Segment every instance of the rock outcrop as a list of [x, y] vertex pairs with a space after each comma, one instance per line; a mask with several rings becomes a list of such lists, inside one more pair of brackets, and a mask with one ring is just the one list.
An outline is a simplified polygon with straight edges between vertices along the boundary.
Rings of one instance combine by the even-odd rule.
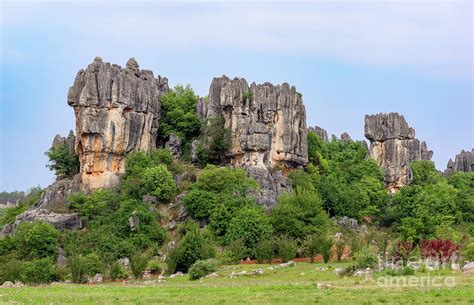
[[86, 69], [78, 72], [73, 85], [69, 90], [68, 97], [68, 104], [74, 108], [76, 119], [76, 151], [80, 158], [81, 167], [80, 171], [83, 191], [87, 191], [100, 188], [113, 188], [118, 185], [120, 176], [124, 171], [124, 156], [128, 153], [135, 150], [149, 150], [156, 147], [156, 141], [158, 130], [161, 106], [159, 100], [160, 96], [169, 90], [167, 79], [159, 76], [156, 79], [150, 70], [140, 70], [137, 61], [132, 58], [128, 61], [125, 69], [117, 65], [103, 62], [98, 56]]
[[289, 169], [303, 167], [307, 162], [307, 133], [305, 109], [300, 94], [286, 83], [275, 86], [269, 83], [259, 84], [253, 83], [249, 86], [246, 80], [242, 78], [230, 79], [224, 76], [218, 78], [214, 78], [210, 87], [208, 101], [200, 100], [197, 106], [197, 110], [202, 119], [208, 120], [214, 117], [221, 116], [224, 122], [224, 128], [230, 129], [230, 144], [226, 154], [231, 165], [243, 167], [248, 173], [259, 181], [264, 193], [271, 197], [262, 202], [267, 207], [271, 207], [274, 203], [282, 188], [280, 178], [268, 171], [273, 168]]
[[41, 221], [45, 221], [51, 224], [60, 230], [67, 229], [77, 229], [82, 227], [82, 221], [78, 213], [74, 213], [69, 210], [66, 203], [66, 199], [69, 194], [79, 192], [80, 190], [80, 176], [76, 175], [71, 179], [62, 179], [55, 182], [47, 188], [45, 190], [40, 199], [29, 209], [25, 212], [17, 216], [14, 222], [10, 224], [6, 224], [2, 230], [0, 236], [12, 235], [17, 227], [24, 222]]
[[454, 161], [451, 158], [448, 162], [446, 170], [444, 172], [445, 175], [449, 175], [454, 173], [457, 172], [470, 172], [474, 171], [474, 148], [470, 150], [472, 151], [466, 151], [462, 150], [459, 154], [457, 154]]
[[75, 144], [76, 138], [73, 131], [71, 129], [67, 137], [64, 137], [60, 135], [59, 134], [55, 136], [53, 140], [52, 147], [55, 147], [59, 145], [65, 145], [67, 149], [68, 152], [74, 152], [75, 150]]
[[417, 160], [430, 160], [432, 156], [433, 152], [428, 150], [425, 142], [421, 142], [415, 138], [415, 130], [409, 126], [404, 117], [396, 113], [391, 113], [387, 114], [365, 115], [365, 136], [370, 142], [370, 156], [377, 161], [384, 172], [386, 188], [391, 192], [395, 192], [403, 186], [410, 183], [412, 179], [412, 175], [410, 167], [411, 162]]
[[311, 131], [315, 133], [317, 135], [324, 141], [328, 141], [329, 140], [327, 131], [325, 129], [318, 126], [313, 126], [315, 127], [309, 127], [309, 131]]

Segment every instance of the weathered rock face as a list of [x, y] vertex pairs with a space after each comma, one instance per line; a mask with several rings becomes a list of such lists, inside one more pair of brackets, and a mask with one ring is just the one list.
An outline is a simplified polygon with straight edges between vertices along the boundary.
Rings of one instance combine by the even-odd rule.
[[82, 191], [91, 190], [99, 188], [113, 188], [119, 184], [119, 177], [124, 171], [124, 156], [128, 153], [135, 150], [148, 150], [156, 147], [156, 141], [159, 124], [160, 110], [160, 96], [169, 90], [166, 78], [155, 77], [151, 71], [139, 69], [138, 63], [133, 58], [128, 61], [126, 68], [103, 62], [101, 58], [97, 58], [84, 70], [80, 70], [68, 94], [68, 104], [74, 108], [76, 119], [76, 150], [80, 158], [81, 167]]
[[24, 222], [39, 221], [39, 220], [48, 222], [58, 229], [77, 229], [82, 227], [82, 221], [78, 214], [70, 212], [67, 207], [66, 199], [69, 194], [79, 192], [80, 190], [80, 176], [76, 175], [71, 179], [63, 179], [55, 182], [47, 188], [45, 190], [38, 202], [33, 205], [30, 209], [16, 217], [15, 221], [11, 224], [6, 224], [2, 230], [0, 236], [12, 235], [17, 227]]
[[67, 137], [63, 137], [60, 135], [59, 134], [55, 136], [53, 140], [52, 147], [55, 147], [59, 145], [66, 145], [68, 151], [70, 152], [74, 152], [75, 150], [75, 144], [76, 138], [73, 131], [71, 129]]
[[474, 148], [470, 150], [472, 151], [466, 151], [462, 150], [459, 154], [457, 154], [454, 161], [451, 159], [448, 161], [447, 168], [444, 172], [445, 175], [449, 175], [454, 173], [455, 172], [470, 172], [474, 171]]
[[385, 185], [390, 192], [395, 192], [403, 186], [410, 183], [412, 179], [412, 174], [410, 168], [410, 162], [417, 160], [430, 160], [432, 156], [433, 152], [428, 150], [425, 142], [421, 142], [415, 138], [415, 130], [409, 126], [404, 117], [396, 113], [391, 113], [387, 114], [365, 115], [365, 136], [370, 142], [370, 155], [378, 162], [385, 174]]
[[309, 131], [311, 131], [315, 133], [324, 141], [328, 141], [328, 134], [326, 130], [325, 129], [318, 126], [313, 126], [315, 127], [309, 127]]
[[173, 158], [178, 159], [181, 157], [181, 148], [182, 142], [181, 138], [178, 137], [174, 135], [170, 135], [169, 140], [165, 143], [165, 147], [169, 149], [170, 150], [173, 157]]
[[202, 118], [207, 119], [221, 115], [224, 119], [224, 127], [231, 129], [231, 142], [228, 154], [232, 165], [247, 165], [251, 164], [256, 166], [279, 165], [293, 167], [302, 166], [307, 163], [307, 134], [305, 109], [301, 98], [294, 87], [290, 87], [287, 83], [275, 86], [269, 83], [248, 85], [245, 79], [236, 78], [232, 80], [225, 76], [218, 78], [214, 78], [211, 84], [208, 103], [201, 101], [198, 106], [198, 111]]
[[230, 129], [230, 146], [226, 154], [232, 165], [245, 168], [249, 174], [259, 181], [264, 193], [269, 196], [262, 204], [269, 206], [273, 205], [282, 188], [280, 178], [276, 178], [269, 172], [269, 168], [277, 166], [284, 168], [296, 168], [304, 166], [307, 162], [307, 133], [305, 109], [301, 97], [294, 87], [290, 87], [287, 83], [275, 86], [269, 83], [259, 84], [253, 83], [249, 86], [245, 79], [241, 78], [230, 79], [224, 76], [219, 78], [214, 78], [211, 84], [208, 101], [200, 100], [197, 106], [197, 110], [203, 120], [210, 119], [217, 116], [222, 116], [224, 120], [224, 128]]

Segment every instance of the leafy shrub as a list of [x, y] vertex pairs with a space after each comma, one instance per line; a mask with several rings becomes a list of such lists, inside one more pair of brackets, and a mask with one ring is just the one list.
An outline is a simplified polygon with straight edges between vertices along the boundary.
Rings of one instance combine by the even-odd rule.
[[405, 276], [414, 275], [415, 273], [414, 269], [411, 268], [407, 266], [405, 266], [401, 271], [401, 275]]
[[328, 217], [321, 205], [321, 198], [317, 193], [306, 191], [300, 191], [302, 192], [290, 193], [285, 193], [279, 198], [277, 206], [272, 210], [270, 218], [272, 224], [276, 231], [280, 233], [296, 239], [303, 239], [307, 236], [315, 233], [327, 228], [330, 224]]
[[16, 250], [16, 242], [14, 238], [9, 236], [4, 236], [6, 237], [0, 238], [0, 257], [4, 256]]
[[340, 262], [342, 257], [344, 253], [345, 246], [345, 242], [344, 239], [340, 238], [335, 242], [336, 250], [336, 257], [338, 262]]
[[255, 250], [255, 258], [259, 261], [257, 262], [262, 263], [265, 261], [270, 264], [271, 264], [274, 257], [275, 257], [274, 244], [273, 240], [271, 240], [265, 239], [267, 240], [262, 240], [256, 245]]
[[56, 271], [54, 265], [52, 258], [43, 258], [41, 259], [35, 259], [31, 261], [24, 263], [21, 274], [21, 280], [26, 283], [31, 283], [35, 284], [44, 283], [48, 283], [53, 281], [57, 279]]
[[107, 216], [114, 212], [119, 205], [119, 195], [110, 190], [98, 190], [88, 195], [80, 193], [75, 193], [68, 196], [67, 200], [71, 209], [77, 211], [86, 222], [90, 222], [96, 218]]
[[297, 251], [297, 245], [296, 241], [285, 236], [281, 236], [283, 237], [276, 238], [275, 241], [275, 245], [277, 257], [281, 258], [284, 262], [286, 262], [296, 257]]
[[399, 270], [391, 269], [385, 269], [383, 273], [392, 276], [410, 276], [415, 274], [415, 270], [407, 266], [405, 266], [405, 267]]
[[244, 170], [240, 168], [220, 167], [209, 165], [201, 171], [194, 186], [197, 189], [210, 192], [231, 194], [235, 196], [244, 195], [250, 189], [256, 189], [259, 187], [255, 179], [247, 177], [247, 176]]
[[18, 280], [21, 280], [21, 275], [23, 270], [23, 266], [24, 262], [18, 259], [11, 255], [6, 255], [8, 256], [0, 256], [0, 283], [4, 283], [2, 282], [9, 281], [14, 282]]
[[307, 236], [303, 244], [304, 246], [304, 252], [306, 256], [310, 257], [310, 262], [312, 263], [314, 262], [314, 258], [319, 252], [319, 236], [317, 235], [311, 235]]
[[65, 144], [58, 144], [49, 149], [45, 154], [49, 159], [49, 164], [47, 166], [50, 170], [54, 170], [56, 175], [57, 176], [62, 178], [65, 177], [71, 177], [78, 173], [80, 168], [79, 156], [76, 154], [75, 150], [70, 148]]
[[208, 219], [211, 215], [215, 209], [218, 204], [217, 197], [213, 192], [205, 191], [197, 189], [193, 189], [183, 198], [183, 203], [190, 216], [198, 220], [204, 219]]
[[43, 258], [55, 255], [56, 246], [60, 233], [53, 226], [48, 223], [40, 221], [35, 222], [25, 222], [19, 225], [16, 231], [14, 237], [18, 250], [22, 256], [30, 259], [39, 258]]
[[372, 247], [364, 247], [354, 254], [355, 263], [354, 267], [359, 269], [372, 268], [376, 267], [378, 263], [378, 259], [377, 255], [375, 251]]
[[463, 248], [461, 253], [465, 260], [470, 261], [474, 261], [474, 242], [471, 241]]
[[217, 260], [213, 259], [208, 259], [206, 260], [199, 260], [194, 263], [189, 269], [189, 275], [191, 280], [196, 280], [216, 271], [217, 271], [218, 267], [218, 263]]
[[171, 150], [167, 148], [160, 149], [161, 149], [152, 150], [149, 154], [150, 157], [153, 162], [153, 163], [158, 165], [161, 164], [169, 165], [173, 162]]
[[317, 191], [316, 190], [312, 182], [311, 175], [302, 170], [296, 170], [298, 171], [291, 172], [288, 176], [291, 182], [292, 186], [293, 189], [298, 190], [298, 189], [303, 191], [315, 193]]
[[318, 253], [322, 255], [324, 263], [328, 263], [331, 257], [332, 251], [332, 247], [333, 243], [332, 239], [327, 236], [323, 234], [323, 235], [318, 236], [317, 240], [318, 244]]
[[246, 207], [241, 209], [229, 223], [226, 239], [228, 242], [239, 239], [243, 242], [245, 246], [251, 250], [255, 247], [256, 244], [263, 240], [270, 238], [273, 232], [273, 229], [267, 216], [261, 207]]
[[67, 263], [71, 271], [72, 281], [75, 283], [84, 283], [86, 280], [85, 276], [86, 274], [86, 269], [84, 265], [84, 261], [82, 256], [80, 255], [69, 256]]
[[143, 183], [146, 193], [150, 195], [156, 196], [160, 202], [168, 202], [171, 198], [176, 186], [172, 176], [168, 170], [165, 165], [158, 165], [158, 166], [145, 169], [143, 173]]
[[19, 204], [18, 206], [9, 208], [3, 209], [3, 214], [0, 214], [0, 227], [2, 227], [6, 224], [11, 223], [13, 223], [18, 215], [26, 211], [27, 207], [23, 204]]
[[435, 258], [440, 260], [445, 261], [449, 260], [453, 255], [459, 255], [460, 245], [452, 242], [451, 240], [422, 240], [419, 245], [420, 247], [420, 253], [423, 259], [430, 258]]
[[159, 274], [165, 269], [162, 262], [159, 261], [155, 259], [156, 260], [150, 260], [147, 265], [147, 269], [153, 274]]
[[82, 262], [84, 270], [84, 273], [87, 275], [92, 276], [98, 273], [102, 273], [103, 271], [103, 264], [98, 254], [94, 252], [88, 254], [83, 257], [82, 258]]
[[130, 265], [132, 273], [135, 278], [142, 278], [143, 274], [143, 272], [145, 269], [147, 265], [149, 258], [146, 254], [140, 253], [136, 253], [131, 257], [130, 261]]
[[114, 262], [111, 266], [110, 271], [110, 275], [112, 280], [122, 279], [126, 279], [128, 278], [128, 274], [121, 264], [117, 262]]
[[173, 250], [169, 254], [167, 259], [168, 271], [173, 274], [177, 271], [187, 272], [191, 265], [197, 261], [215, 257], [216, 252], [210, 235], [206, 232], [202, 232], [197, 228], [193, 226], [184, 236]]
[[234, 263], [237, 263], [244, 258], [248, 252], [248, 250], [244, 243], [240, 239], [236, 239], [236, 240], [231, 241], [225, 249], [229, 250], [232, 256], [232, 260], [230, 260]]
[[392, 255], [395, 260], [400, 261], [407, 262], [411, 255], [414, 249], [412, 241], [404, 241], [398, 240], [393, 250], [393, 251]]

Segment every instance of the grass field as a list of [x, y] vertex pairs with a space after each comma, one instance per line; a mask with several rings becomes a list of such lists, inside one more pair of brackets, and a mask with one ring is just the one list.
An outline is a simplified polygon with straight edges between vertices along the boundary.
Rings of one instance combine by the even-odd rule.
[[[334, 274], [333, 269], [342, 265], [332, 264], [327, 271], [316, 270], [324, 264], [297, 263], [297, 266], [273, 270], [264, 269], [264, 275], [229, 278], [232, 271], [253, 270], [260, 267], [265, 268], [269, 265], [243, 265], [222, 267], [218, 273], [222, 278], [190, 281], [187, 276], [166, 280], [166, 283], [143, 284], [143, 281], [120, 282], [91, 285], [62, 284], [33, 287], [13, 288], [0, 288], [0, 304], [151, 304], [165, 303], [174, 304], [308, 304], [313, 303], [336, 304], [340, 303], [349, 304], [357, 303], [362, 304], [428, 304], [433, 303], [474, 304], [474, 277], [450, 271], [439, 271], [427, 273], [417, 273], [411, 281], [439, 277], [437, 281], [442, 283], [446, 277], [452, 277], [450, 283], [456, 282], [454, 287], [427, 287], [426, 280], [424, 286], [398, 286], [382, 287], [378, 284], [382, 275], [375, 275], [372, 282], [366, 282], [363, 277], [341, 277]], [[317, 283], [331, 284], [330, 288], [318, 290]]]

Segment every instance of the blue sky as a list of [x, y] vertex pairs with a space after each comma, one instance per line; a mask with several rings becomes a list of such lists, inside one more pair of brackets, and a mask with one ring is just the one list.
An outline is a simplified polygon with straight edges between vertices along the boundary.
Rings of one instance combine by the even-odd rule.
[[364, 114], [395, 111], [404, 115], [420, 139], [426, 140], [430, 149], [434, 150], [434, 161], [439, 169], [444, 169], [448, 160], [461, 150], [473, 148], [472, 25], [472, 3], [456, 1], [339, 2], [307, 1], [295, 3], [280, 1], [238, 2], [226, 3], [222, 1], [134, 2], [51, 1], [15, 2], [1, 1], [0, 144], [0, 190], [23, 190], [36, 185], [46, 186], [54, 180], [53, 174], [45, 167], [47, 160], [43, 153], [50, 147], [54, 134], [65, 134], [74, 127], [74, 115], [65, 98], [78, 70], [86, 67], [98, 54], [106, 61], [124, 66], [129, 57], [136, 57], [141, 67], [168, 78], [171, 85], [190, 83], [198, 94], [206, 96], [212, 77], [223, 75], [245, 77], [248, 81], [280, 83], [288, 82], [301, 92], [306, 106], [308, 126], [318, 125], [337, 135], [347, 130], [354, 139], [363, 139]]

